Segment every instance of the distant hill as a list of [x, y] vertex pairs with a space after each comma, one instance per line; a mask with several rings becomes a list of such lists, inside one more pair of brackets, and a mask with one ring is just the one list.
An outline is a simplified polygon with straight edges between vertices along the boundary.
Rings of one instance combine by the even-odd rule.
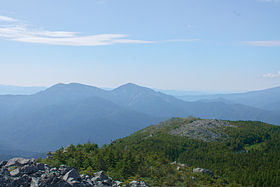
[[69, 84], [58, 84], [32, 95], [6, 95], [0, 96], [0, 121], [1, 127], [0, 138], [0, 142], [4, 145], [10, 146], [16, 149], [31, 152], [44, 152], [56, 149], [62, 146], [87, 142], [89, 140], [102, 145], [111, 141], [128, 135], [142, 128], [174, 116], [185, 117], [190, 115], [203, 118], [212, 118], [234, 120], [259, 120], [275, 124], [279, 124], [280, 120], [280, 116], [276, 113], [240, 104], [225, 103], [220, 101], [210, 102], [187, 102], [151, 89], [129, 83], [112, 90], [104, 90], [96, 87], [75, 83]]
[[255, 121], [231, 121], [200, 119], [191, 117], [189, 118], [173, 118], [155, 125], [150, 126], [135, 133], [130, 136], [114, 141], [100, 148], [93, 144], [87, 144], [62, 148], [51, 154], [43, 162], [57, 167], [61, 164], [71, 165], [82, 173], [90, 174], [100, 170], [104, 171], [114, 178], [121, 181], [130, 180], [143, 180], [152, 186], [265, 186], [280, 186], [280, 180], [279, 172], [280, 166], [280, 151], [279, 147], [280, 143], [280, 127], [267, 124]]
[[280, 87], [276, 87], [274, 88], [266, 89], [264, 90], [254, 91], [243, 93], [227, 94], [205, 95], [193, 95], [177, 96], [177, 97], [186, 101], [200, 101], [198, 100], [210, 102], [211, 101], [222, 100], [233, 103], [246, 105], [262, 109], [267, 110], [278, 112], [280, 112]]
[[90, 140], [102, 144], [107, 143], [114, 139], [122, 137], [134, 132], [147, 125], [157, 121], [158, 119], [126, 108], [115, 104], [98, 96], [100, 94], [105, 97], [107, 92], [97, 88], [78, 84], [70, 84], [68, 85], [58, 84], [46, 90], [30, 96], [4, 96], [0, 97], [0, 105], [3, 109], [0, 121], [2, 128], [0, 140], [11, 146], [24, 150], [35, 151], [39, 151], [43, 152], [59, 148], [60, 146], [87, 142]]
[[167, 119], [174, 116], [178, 116], [183, 117], [191, 115], [203, 118], [212, 118], [234, 120], [253, 120], [264, 121], [270, 123], [276, 124], [280, 124], [280, 118], [278, 113], [265, 110], [254, 107], [246, 106], [248, 105], [230, 103], [223, 100], [209, 101], [185, 102], [173, 96], [167, 95], [160, 92], [157, 92], [151, 89], [143, 87], [133, 84], [129, 83], [113, 90], [112, 93], [114, 95], [109, 98], [114, 103], [124, 106], [142, 113]]
[[44, 158], [47, 156], [47, 153], [30, 152], [22, 150], [15, 149], [9, 146], [1, 145], [0, 148], [0, 162], [4, 160], [7, 160], [14, 157], [23, 157], [41, 158], [39, 157]]
[[222, 92], [206, 91], [194, 91], [188, 90], [190, 91], [184, 90], [176, 90], [164, 89], [160, 89], [152, 88], [153, 90], [169, 95], [177, 96], [192, 95], [211, 95], [220, 93]]
[[0, 85], [0, 95], [9, 95], [7, 94], [16, 95], [27, 95], [34, 94], [47, 88], [43, 87], [28, 87], [16, 86], [4, 85]]

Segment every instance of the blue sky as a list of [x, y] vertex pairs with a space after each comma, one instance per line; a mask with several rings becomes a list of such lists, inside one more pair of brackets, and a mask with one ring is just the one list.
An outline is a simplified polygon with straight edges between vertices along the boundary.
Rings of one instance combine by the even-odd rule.
[[11, 0], [0, 2], [0, 84], [28, 86], [50, 86], [59, 82], [77, 82], [102, 87], [116, 87], [127, 82], [131, 82], [149, 87], [165, 89], [208, 91], [240, 91], [262, 89], [280, 85], [280, 1], [276, 0], [162, 0], [58, 0]]

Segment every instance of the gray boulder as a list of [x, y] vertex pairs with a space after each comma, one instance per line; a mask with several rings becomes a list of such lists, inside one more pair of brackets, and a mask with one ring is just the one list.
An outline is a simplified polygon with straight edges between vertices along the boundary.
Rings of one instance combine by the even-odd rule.
[[3, 177], [8, 177], [6, 178], [10, 177], [10, 173], [7, 168], [1, 168], [0, 171], [0, 176]]
[[62, 176], [63, 175], [64, 175], [72, 169], [71, 167], [63, 165], [61, 165], [58, 170]]
[[21, 166], [26, 165], [32, 162], [35, 162], [34, 158], [33, 160], [29, 159], [19, 158], [12, 158], [14, 159], [10, 159], [5, 165], [5, 167], [17, 166]]
[[[105, 174], [103, 171], [98, 172], [94, 173], [92, 179], [91, 177], [91, 182], [92, 180], [93, 184], [98, 185], [102, 183], [102, 181], [107, 180], [109, 180], [109, 177], [106, 175]], [[107, 182], [108, 181], [104, 182], [107, 183]]]
[[47, 187], [51, 186], [58, 187], [65, 187], [69, 186], [70, 187], [71, 185], [59, 177], [57, 173], [53, 172], [52, 173], [48, 173], [44, 174], [40, 177], [38, 185], [41, 187]]
[[134, 187], [149, 187], [148, 184], [147, 184], [143, 181], [131, 181], [129, 184], [129, 186]]
[[24, 175], [20, 177], [18, 177], [12, 178], [11, 181], [11, 186], [16, 186], [25, 187], [29, 187], [31, 182], [31, 178], [28, 177], [30, 176]]
[[81, 178], [79, 174], [75, 169], [72, 169], [66, 173], [63, 177], [63, 180], [68, 181], [69, 179], [74, 180], [80, 180]]
[[10, 172], [10, 175], [13, 177], [18, 177], [20, 174], [20, 169], [18, 168], [15, 169]]
[[36, 165], [39, 171], [40, 170], [45, 170], [46, 168], [45, 169], [45, 164], [41, 163], [37, 163]]
[[194, 168], [193, 171], [193, 173], [198, 173], [207, 174], [211, 176], [214, 176], [214, 173], [211, 171], [207, 169], [201, 168]]
[[20, 170], [21, 172], [26, 174], [30, 174], [34, 173], [38, 171], [38, 167], [34, 165], [26, 165], [20, 168]]
[[113, 187], [114, 185], [114, 187], [117, 186], [121, 186], [123, 182], [119, 181], [114, 181]]
[[7, 161], [1, 161], [0, 164], [0, 168], [1, 168], [7, 164]]
[[[122, 182], [112, 180], [112, 178], [108, 177], [103, 171], [97, 172], [92, 176], [86, 175], [79, 175], [78, 171], [68, 166], [62, 165], [58, 168], [50, 168], [48, 165], [40, 163], [35, 163], [34, 159], [15, 158], [8, 161], [0, 162], [1, 167], [0, 170], [0, 187], [57, 187], [87, 187], [98, 186], [96, 187], [112, 186], [116, 187], [122, 185]], [[147, 187], [148, 186], [145, 182], [141, 181], [132, 181], [130, 185], [131, 186]]]
[[33, 177], [32, 176], [31, 181], [30, 187], [39, 187], [39, 178]]

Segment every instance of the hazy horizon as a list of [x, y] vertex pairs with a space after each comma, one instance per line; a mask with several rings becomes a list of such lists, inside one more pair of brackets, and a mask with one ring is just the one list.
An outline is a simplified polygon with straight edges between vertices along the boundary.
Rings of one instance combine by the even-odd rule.
[[[152, 89], [156, 91], [162, 92], [169, 95], [175, 95], [179, 96], [188, 95], [204, 95], [223, 94], [240, 93], [244, 93], [254, 91], [258, 91], [275, 88], [280, 86], [261, 89], [251, 90], [215, 90], [217, 91], [209, 90], [184, 90], [157, 88], [150, 87], [143, 85], [135, 84], [142, 87], [146, 87]], [[22, 86], [14, 85], [9, 85], [1, 84], [0, 82], [0, 95], [7, 94], [12, 94], [17, 92], [17, 88], [21, 89], [25, 92], [29, 90], [23, 90], [26, 89], [30, 89], [30, 94], [37, 93], [38, 91], [42, 91], [58, 84], [72, 84], [74, 83], [86, 85], [96, 87], [105, 90], [111, 90], [115, 89], [119, 87], [130, 83], [134, 84], [136, 83], [128, 82], [116, 86], [108, 88], [110, 87], [99, 86], [87, 84], [76, 82], [62, 83], [64, 82], [59, 82], [49, 86], [28, 86], [20, 85]]]

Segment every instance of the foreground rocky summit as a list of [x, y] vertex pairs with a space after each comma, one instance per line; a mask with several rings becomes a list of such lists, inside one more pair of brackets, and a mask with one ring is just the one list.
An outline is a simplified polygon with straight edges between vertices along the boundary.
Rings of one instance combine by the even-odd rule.
[[[84, 187], [97, 186], [126, 186], [122, 182], [113, 180], [109, 177], [102, 171], [96, 173], [92, 176], [85, 175], [81, 175], [74, 169], [68, 166], [62, 165], [58, 168], [52, 168], [45, 164], [41, 163], [36, 163], [35, 159], [13, 158], [8, 161], [4, 161], [0, 162], [0, 187], [18, 187], [16, 186], [24, 187], [47, 187], [51, 186], [58, 187], [65, 187], [72, 186], [79, 187], [86, 186]], [[145, 182], [141, 181], [133, 181], [127, 186], [144, 187], [148, 186]]]

